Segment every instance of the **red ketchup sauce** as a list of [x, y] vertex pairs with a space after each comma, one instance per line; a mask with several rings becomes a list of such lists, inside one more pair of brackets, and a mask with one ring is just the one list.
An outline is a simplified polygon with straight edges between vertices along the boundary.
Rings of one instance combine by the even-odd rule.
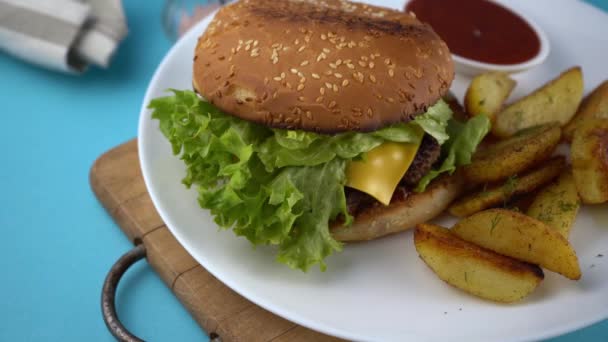
[[434, 30], [447, 44], [451, 52], [459, 56], [482, 62], [503, 65], [522, 63], [535, 57], [540, 52], [540, 41], [537, 35], [527, 22], [507, 8], [493, 2], [485, 0], [412, 0], [407, 4], [405, 11], [414, 13], [418, 19], [431, 25]]

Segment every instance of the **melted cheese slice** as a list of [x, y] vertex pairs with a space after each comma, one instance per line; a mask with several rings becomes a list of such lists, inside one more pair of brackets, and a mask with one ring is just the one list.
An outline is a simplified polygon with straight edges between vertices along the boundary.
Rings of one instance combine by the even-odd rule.
[[397, 186], [404, 175], [412, 163], [420, 145], [422, 138], [421, 134], [419, 140], [415, 143], [406, 143], [386, 142], [376, 147], [368, 152], [363, 160], [352, 161], [347, 165], [346, 172], [346, 186], [359, 190], [368, 194], [375, 198], [383, 204], [388, 205]]

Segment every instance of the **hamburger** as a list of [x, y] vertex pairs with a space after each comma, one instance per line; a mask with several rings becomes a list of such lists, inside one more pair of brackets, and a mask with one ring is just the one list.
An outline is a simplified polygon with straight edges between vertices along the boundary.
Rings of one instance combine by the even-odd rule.
[[455, 74], [449, 48], [429, 26], [420, 22], [412, 15], [384, 8], [338, 0], [242, 0], [220, 9], [198, 41], [193, 58], [192, 91], [173, 90], [173, 95], [153, 100], [149, 106], [162, 131], [186, 165], [185, 186], [198, 188], [200, 206], [211, 211], [216, 223], [257, 245], [276, 245], [278, 261], [305, 271], [316, 264], [325, 269], [324, 259], [342, 248], [342, 241], [367, 240], [403, 230], [431, 219], [443, 211], [461, 190], [462, 181], [450, 175], [459, 166], [469, 162], [472, 154], [490, 128], [486, 116], [475, 117], [464, 123], [453, 119], [451, 109], [442, 99], [447, 93]]

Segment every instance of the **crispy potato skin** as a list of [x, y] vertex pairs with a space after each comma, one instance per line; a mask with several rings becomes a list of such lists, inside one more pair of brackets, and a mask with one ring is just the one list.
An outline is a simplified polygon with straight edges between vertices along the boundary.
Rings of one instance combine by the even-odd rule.
[[569, 279], [578, 280], [581, 276], [580, 268], [576, 254], [569, 242], [558, 232], [542, 222], [521, 213], [502, 209], [491, 209], [477, 213], [462, 220], [455, 225], [452, 230], [454, 234], [465, 240], [504, 255], [523, 261], [539, 265], [544, 268], [563, 275]]
[[580, 201], [572, 172], [568, 170], [561, 174], [558, 179], [539, 191], [527, 211], [528, 215], [541, 221], [553, 228], [561, 234], [567, 239], [580, 207]]
[[488, 208], [507, 204], [510, 199], [514, 197], [532, 192], [551, 181], [561, 173], [566, 164], [565, 158], [560, 156], [552, 158], [541, 166], [518, 178], [513, 178], [507, 181], [502, 184], [488, 187], [484, 190], [461, 198], [457, 200], [449, 207], [448, 211], [454, 216], [463, 217], [470, 215]]
[[493, 121], [496, 113], [500, 111], [504, 103], [507, 99], [516, 85], [516, 81], [510, 78], [508, 74], [501, 72], [491, 72], [478, 75], [472, 80], [465, 94], [464, 102], [466, 111], [472, 116], [479, 115], [486, 115]]
[[486, 147], [480, 150], [474, 155], [472, 163], [463, 167], [463, 172], [468, 181], [475, 183], [495, 182], [509, 177], [518, 174], [534, 165], [550, 157], [558, 144], [561, 136], [561, 130], [559, 126], [553, 124], [549, 124], [530, 129], [508, 139]]
[[577, 124], [583, 120], [591, 117], [604, 118], [608, 118], [608, 80], [606, 80], [584, 99], [579, 108], [576, 114], [568, 124], [563, 129], [563, 140], [568, 142], [572, 141]]
[[608, 119], [598, 118], [587, 118], [577, 125], [571, 147], [571, 153], [573, 172], [575, 183], [583, 203], [594, 204], [603, 203], [608, 201]]
[[496, 115], [496, 119], [492, 128], [492, 133], [499, 137], [505, 138], [513, 135], [523, 129], [551, 122], [557, 122], [562, 126], [569, 122], [574, 115], [582, 99], [584, 87], [583, 81], [582, 72], [580, 67], [574, 67], [564, 72], [559, 76], [527, 96], [508, 106]]
[[430, 224], [421, 224], [416, 227], [414, 234], [415, 246], [421, 258], [435, 273], [438, 277], [453, 286], [478, 297], [499, 302], [509, 303], [521, 300], [533, 291], [544, 278], [544, 274], [538, 266], [518, 261], [485, 249], [458, 238], [447, 229], [442, 227]]

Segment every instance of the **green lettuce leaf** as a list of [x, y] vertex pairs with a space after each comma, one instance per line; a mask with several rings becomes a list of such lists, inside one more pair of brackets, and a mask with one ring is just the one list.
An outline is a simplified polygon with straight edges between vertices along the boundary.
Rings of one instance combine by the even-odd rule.
[[468, 120], [465, 124], [454, 119], [450, 120], [448, 124], [447, 131], [450, 138], [442, 147], [443, 161], [438, 169], [432, 170], [421, 179], [415, 190], [420, 193], [425, 190], [429, 183], [443, 173], [449, 172], [450, 174], [454, 172], [458, 166], [469, 164], [473, 154], [479, 144], [490, 130], [491, 124], [487, 116], [479, 115]]
[[451, 117], [450, 108], [441, 101], [410, 123], [394, 125], [371, 133], [350, 132], [333, 135], [325, 135], [308, 132], [273, 129], [226, 115], [212, 105], [200, 99], [191, 91], [172, 90], [174, 95], [152, 100], [149, 106], [153, 111], [152, 118], [159, 120], [159, 128], [172, 145], [173, 153], [180, 156], [186, 165], [186, 174], [182, 181], [188, 187], [195, 186], [199, 192], [198, 200], [201, 207], [209, 209], [220, 227], [233, 230], [237, 235], [246, 237], [253, 245], [276, 245], [278, 251], [277, 260], [290, 266], [305, 271], [316, 264], [325, 269], [324, 258], [341, 249], [341, 244], [332, 238], [329, 229], [329, 222], [341, 216], [348, 225], [352, 220], [347, 211], [344, 189], [346, 164], [351, 160], [364, 157], [365, 153], [386, 141], [405, 142], [418, 141], [422, 129], [442, 142], [447, 138], [448, 121]]

